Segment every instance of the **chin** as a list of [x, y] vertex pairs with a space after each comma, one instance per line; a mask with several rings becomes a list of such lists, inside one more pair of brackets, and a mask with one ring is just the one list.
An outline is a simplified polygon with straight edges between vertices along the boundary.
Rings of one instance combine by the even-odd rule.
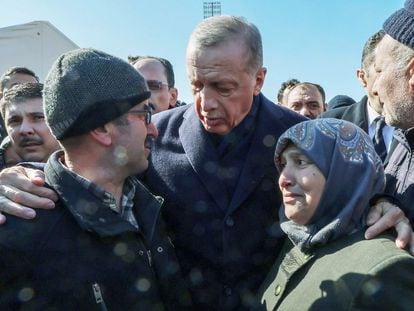
[[45, 156], [37, 155], [27, 155], [22, 157], [22, 161], [20, 162], [47, 162], [47, 158], [43, 157]]
[[206, 131], [210, 133], [220, 135], [224, 135], [228, 134], [231, 130], [227, 129], [228, 128], [223, 128], [223, 126], [217, 126], [211, 127], [213, 126], [208, 126], [205, 124], [203, 124]]

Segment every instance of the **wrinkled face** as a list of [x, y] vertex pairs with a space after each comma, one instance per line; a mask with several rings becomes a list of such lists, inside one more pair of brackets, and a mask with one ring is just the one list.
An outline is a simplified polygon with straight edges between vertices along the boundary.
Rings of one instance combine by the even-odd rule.
[[315, 164], [296, 147], [290, 144], [281, 155], [281, 162], [282, 170], [279, 179], [279, 186], [282, 192], [285, 212], [286, 217], [298, 224], [303, 225], [307, 225], [315, 212], [319, 204], [325, 185], [326, 180], [324, 176]]
[[311, 119], [317, 119], [318, 115], [325, 111], [325, 105], [322, 99], [322, 96], [316, 87], [310, 86], [303, 87], [301, 86], [297, 86], [289, 91], [287, 98], [287, 102], [286, 106], [290, 109], [295, 111], [298, 113]]
[[147, 81], [147, 83], [151, 92], [151, 96], [150, 101], [154, 108], [153, 112], [156, 113], [163, 111], [175, 106], [177, 98], [176, 94], [174, 93], [175, 89], [168, 86], [168, 82], [164, 67], [158, 60], [152, 59], [143, 59], [136, 62], [134, 66], [142, 75]]
[[28, 99], [23, 102], [13, 103], [7, 106], [5, 110], [5, 122], [7, 132], [15, 148], [16, 153], [21, 157], [23, 161], [27, 161], [46, 162], [50, 154], [59, 149], [59, 145], [57, 141], [52, 135], [46, 124], [42, 107], [42, 98], [34, 98], [32, 99]]
[[393, 49], [399, 43], [393, 39], [387, 34], [380, 42], [377, 47], [376, 54], [375, 69], [377, 76], [373, 86], [373, 93], [378, 95], [380, 100], [383, 105], [383, 114], [388, 125], [406, 129], [410, 128], [414, 126], [414, 93], [409, 84], [410, 76], [410, 71], [407, 64], [399, 64], [392, 53]]
[[38, 81], [32, 76], [27, 74], [21, 73], [16, 73], [11, 75], [9, 80], [5, 85], [3, 92], [3, 93], [12, 87], [17, 84], [26, 83], [37, 83]]
[[150, 153], [152, 139], [158, 138], [158, 131], [153, 123], [149, 122], [149, 114], [151, 114], [151, 109], [148, 105], [148, 99], [132, 107], [125, 115], [127, 119], [123, 122], [119, 122], [115, 124], [116, 130], [115, 145], [114, 152], [119, 166], [125, 167], [131, 175], [144, 172], [148, 166], [148, 157]]
[[194, 105], [199, 118], [206, 131], [217, 134], [223, 135], [227, 134], [241, 122], [250, 111], [252, 104], [253, 96], [259, 94], [264, 81], [266, 71], [264, 67], [253, 73], [248, 71], [246, 67], [247, 54], [244, 44], [238, 40], [232, 40], [225, 44], [214, 47], [199, 49], [195, 48], [190, 44], [187, 50], [187, 70], [191, 86], [194, 99]]

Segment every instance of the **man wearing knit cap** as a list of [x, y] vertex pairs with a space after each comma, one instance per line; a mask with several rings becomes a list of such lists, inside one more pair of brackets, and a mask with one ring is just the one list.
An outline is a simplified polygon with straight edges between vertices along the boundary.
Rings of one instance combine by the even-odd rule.
[[375, 69], [378, 74], [373, 87], [374, 94], [378, 95], [383, 105], [383, 113], [387, 124], [402, 129], [394, 134], [399, 143], [390, 159], [385, 172], [387, 180], [386, 191], [392, 194], [401, 201], [401, 206], [413, 225], [414, 222], [414, 210], [412, 203], [414, 196], [414, 159], [412, 155], [414, 144], [414, 23], [414, 0], [407, 0], [403, 9], [396, 11], [385, 21], [383, 28], [386, 34], [377, 47], [376, 54]]
[[150, 94], [145, 80], [132, 66], [120, 59], [93, 49], [79, 49], [67, 53], [58, 58], [49, 72], [44, 85], [44, 106], [47, 122], [53, 135], [59, 140], [63, 150], [55, 153], [50, 157], [44, 168], [47, 184], [57, 192], [59, 200], [55, 211], [38, 211], [43, 215], [34, 221], [27, 221], [11, 217], [0, 233], [0, 246], [2, 267], [9, 267], [0, 271], [0, 309], [7, 310], [21, 308], [35, 310], [49, 309], [64, 310], [89, 309], [112, 310], [162, 310], [166, 304], [180, 310], [189, 302], [186, 292], [181, 286], [178, 266], [170, 240], [166, 234], [160, 216], [162, 201], [153, 195], [133, 176], [147, 169], [150, 150], [150, 139], [158, 136], [157, 128], [151, 122], [151, 109], [147, 106]]

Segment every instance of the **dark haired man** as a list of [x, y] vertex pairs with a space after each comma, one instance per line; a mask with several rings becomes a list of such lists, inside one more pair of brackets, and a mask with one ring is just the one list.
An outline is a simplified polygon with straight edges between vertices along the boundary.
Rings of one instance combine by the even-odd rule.
[[[57, 141], [50, 131], [46, 124], [44, 114], [42, 98], [43, 85], [39, 83], [25, 83], [18, 84], [7, 90], [0, 102], [1, 115], [5, 122], [6, 131], [11, 143], [7, 148], [12, 148], [22, 161], [46, 162], [48, 158], [52, 153], [60, 148]], [[10, 159], [5, 158], [5, 163], [10, 164]], [[5, 153], [6, 158], [8, 153]]]
[[150, 56], [141, 56], [136, 58], [131, 64], [143, 75], [146, 80], [151, 93], [150, 102], [153, 108], [154, 114], [175, 107], [177, 102], [178, 92], [177, 88], [175, 86], [173, 67], [169, 61], [163, 58]]
[[363, 49], [361, 61], [361, 68], [356, 69], [357, 77], [365, 91], [366, 95], [357, 103], [347, 107], [342, 107], [328, 111], [320, 116], [323, 117], [330, 117], [347, 120], [359, 126], [370, 136], [374, 143], [375, 149], [383, 161], [384, 165], [387, 165], [390, 155], [395, 148], [396, 142], [393, 138], [394, 127], [386, 125], [382, 116], [383, 108], [378, 96], [374, 94], [372, 89], [377, 75], [374, 68], [375, 58], [375, 49], [386, 33], [380, 30], [368, 38]]

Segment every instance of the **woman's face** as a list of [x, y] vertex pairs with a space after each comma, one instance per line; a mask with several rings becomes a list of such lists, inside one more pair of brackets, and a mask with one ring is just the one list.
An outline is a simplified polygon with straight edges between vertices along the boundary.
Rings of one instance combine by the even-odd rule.
[[306, 156], [294, 145], [289, 145], [283, 152], [281, 156], [281, 164], [282, 170], [279, 179], [279, 186], [282, 192], [285, 212], [286, 217], [298, 224], [303, 225], [307, 225], [315, 212], [323, 192], [326, 180], [324, 176], [314, 163]]

